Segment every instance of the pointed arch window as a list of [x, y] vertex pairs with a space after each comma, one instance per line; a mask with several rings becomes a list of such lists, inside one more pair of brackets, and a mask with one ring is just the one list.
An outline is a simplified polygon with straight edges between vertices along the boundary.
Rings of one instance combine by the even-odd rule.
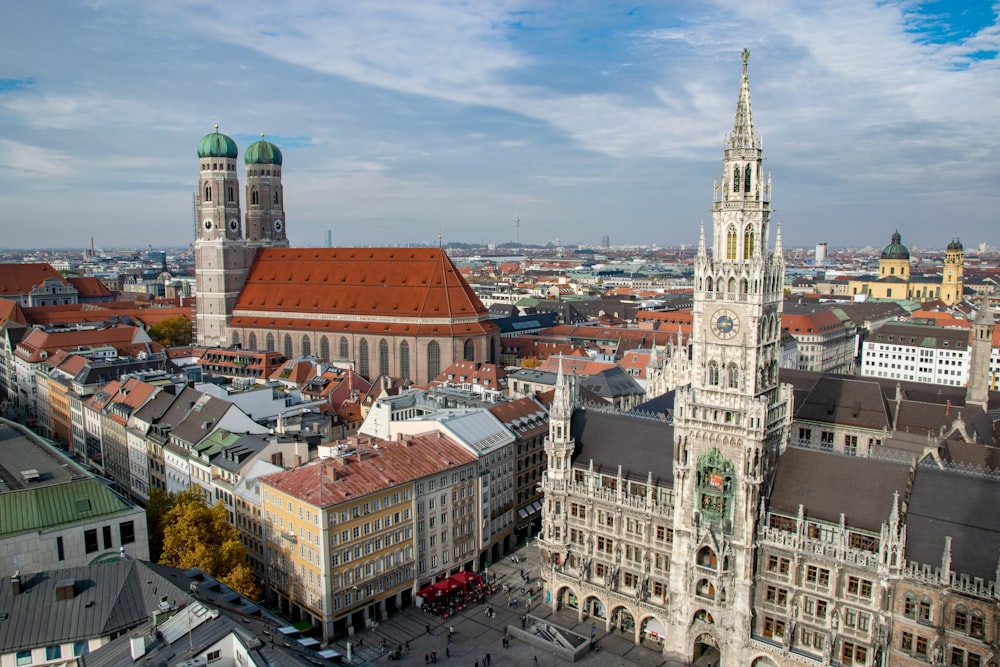
[[346, 360], [350, 358], [349, 347], [348, 341], [346, 337], [341, 337], [339, 343], [339, 358], [342, 360]]
[[228, 200], [230, 203], [235, 202], [235, 194], [233, 186], [229, 186], [228, 191]]
[[275, 351], [275, 339], [274, 334], [268, 333], [266, 337], [266, 351], [271, 352]]
[[726, 260], [732, 260], [737, 258], [737, 232], [735, 226], [730, 225], [727, 231]]
[[304, 335], [302, 339], [302, 356], [311, 356], [311, 341], [309, 335]]
[[438, 376], [441, 371], [441, 365], [440, 346], [437, 341], [432, 341], [428, 344], [427, 351], [427, 361], [428, 379], [432, 379]]
[[383, 338], [379, 343], [379, 373], [384, 376], [389, 376], [389, 347], [388, 342]]
[[251, 205], [259, 205], [259, 195], [256, 188], [251, 191]]
[[289, 358], [293, 358], [293, 353], [292, 340], [290, 334], [286, 333], [283, 340], [283, 345], [284, 355]]
[[474, 361], [475, 357], [474, 346], [473, 341], [470, 339], [465, 341], [464, 345], [463, 356], [464, 360], [470, 361]]
[[366, 339], [362, 339], [358, 345], [358, 368], [361, 375], [367, 379], [370, 375], [369, 360], [369, 347]]
[[720, 371], [718, 363], [713, 360], [708, 364], [708, 384], [712, 386], [718, 386], [720, 381]]
[[231, 342], [234, 347], [239, 347], [240, 343], [240, 338], [238, 332], [233, 332]]
[[204, 188], [203, 200], [207, 202], [212, 202], [212, 188], [210, 184], [206, 184]]
[[745, 167], [744, 174], [745, 177], [744, 182], [744, 192], [749, 193], [751, 192], [751, 177], [752, 171], [749, 164]]
[[277, 191], [275, 191], [273, 197], [273, 203], [278, 205], [279, 201], [279, 195]]
[[743, 251], [745, 259], [752, 257], [754, 255], [755, 237], [754, 227], [750, 226], [747, 226], [744, 232], [744, 249]]
[[248, 336], [248, 348], [253, 351], [257, 351], [257, 338], [255, 333], [251, 332]]
[[410, 374], [410, 352], [408, 343], [404, 341], [400, 343], [399, 354], [399, 374], [401, 378], [408, 379]]
[[320, 340], [320, 357], [326, 360], [330, 360], [330, 346], [328, 338], [324, 335]]
[[739, 370], [738, 366], [735, 362], [728, 365], [728, 387], [736, 390], [739, 386]]
[[737, 164], [733, 168], [733, 192], [740, 192], [740, 168]]

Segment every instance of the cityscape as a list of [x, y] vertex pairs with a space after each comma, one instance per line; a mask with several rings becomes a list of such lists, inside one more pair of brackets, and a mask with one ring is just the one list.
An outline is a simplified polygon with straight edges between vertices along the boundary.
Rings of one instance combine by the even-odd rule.
[[776, 76], [745, 49], [727, 54], [728, 77], [709, 83], [729, 103], [699, 189], [709, 217], [643, 243], [619, 226], [554, 229], [545, 242], [517, 209], [486, 243], [443, 229], [417, 240], [372, 226], [372, 244], [345, 244], [339, 230], [311, 228], [308, 245], [296, 245], [296, 199], [312, 176], [293, 160], [298, 141], [219, 126], [187, 142], [184, 239], [128, 246], [104, 228], [75, 250], [42, 235], [0, 249], [0, 665], [364, 665], [437, 663], [740, 667], [1000, 665], [1000, 356], [1000, 252], [994, 226], [974, 222], [927, 226], [902, 215], [843, 237], [840, 230], [775, 213], [795, 176], [763, 146], [760, 109], [751, 106], [751, 82]]

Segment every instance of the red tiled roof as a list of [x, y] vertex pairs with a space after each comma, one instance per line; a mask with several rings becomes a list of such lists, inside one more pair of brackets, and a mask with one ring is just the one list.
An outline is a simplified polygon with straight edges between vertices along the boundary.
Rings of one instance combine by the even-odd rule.
[[[345, 248], [291, 249], [271, 248], [258, 251], [235, 308], [231, 326], [379, 334], [440, 335], [493, 332], [497, 327], [487, 318], [489, 313], [441, 248]], [[426, 324], [373, 323], [370, 318], [390, 318], [398, 323], [418, 319]], [[324, 320], [322, 316], [349, 316], [352, 321]], [[437, 324], [427, 324], [427, 320], [438, 320]]]
[[25, 316], [23, 310], [19, 304], [13, 300], [0, 298], [0, 324], [12, 321], [23, 325], [27, 325], [28, 321]]
[[30, 293], [33, 288], [50, 278], [55, 278], [68, 286], [69, 282], [48, 263], [30, 263], [28, 264], [0, 264], [0, 295], [18, 295]]
[[472, 463], [477, 459], [473, 454], [439, 431], [409, 437], [404, 440], [391, 441], [362, 437], [350, 438], [341, 442], [351, 448], [358, 449], [360, 453], [340, 458], [321, 458], [293, 469], [265, 476], [260, 479], [269, 486], [320, 508], [327, 507], [373, 493], [456, 466]]
[[138, 327], [119, 325], [118, 326], [79, 331], [69, 331], [47, 332], [41, 329], [34, 329], [18, 344], [15, 355], [29, 362], [38, 362], [43, 360], [43, 352], [50, 354], [60, 349], [75, 350], [81, 347], [112, 346], [123, 356], [133, 356], [148, 349], [154, 352], [160, 352], [163, 348], [159, 343], [135, 343], [136, 338], [142, 333]]
[[816, 333], [843, 328], [843, 323], [831, 310], [822, 310], [814, 313], [796, 314], [783, 313], [781, 317], [781, 328], [791, 333]]
[[92, 277], [81, 276], [77, 277], [72, 277], [68, 278], [69, 283], [73, 285], [77, 290], [79, 298], [92, 298], [111, 297], [112, 293], [98, 278]]

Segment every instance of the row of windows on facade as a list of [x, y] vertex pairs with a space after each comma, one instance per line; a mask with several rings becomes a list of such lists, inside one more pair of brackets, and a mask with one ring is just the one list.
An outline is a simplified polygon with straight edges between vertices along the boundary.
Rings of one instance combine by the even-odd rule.
[[[201, 165], [202, 171], [213, 170], [223, 170], [233, 172], [237, 171], [235, 162], [227, 163], [210, 163], [206, 162]], [[253, 169], [251, 170], [247, 169], [247, 176], [280, 176], [280, 169]]]
[[[435, 377], [440, 374], [440, 344], [436, 341], [429, 341], [427, 348], [428, 377]], [[370, 373], [369, 356], [369, 341], [363, 337], [358, 343], [357, 355], [358, 373], [367, 378]], [[378, 344], [378, 360], [379, 374], [389, 375], [390, 361], [389, 341], [381, 339]], [[400, 341], [398, 355], [401, 377], [408, 377], [410, 366], [410, 347], [408, 341]], [[341, 337], [338, 350], [341, 361], [351, 359], [349, 339]], [[330, 359], [330, 344], [327, 336], [322, 336], [319, 341], [319, 358]], [[475, 350], [473, 340], [466, 340], [463, 345], [463, 359], [469, 361], [474, 361]], [[310, 356], [312, 352], [312, 340], [307, 333], [300, 341], [302, 356]], [[285, 334], [283, 340], [283, 352], [287, 358], [293, 357], [293, 342], [291, 334]], [[274, 333], [268, 333], [265, 338], [265, 352], [276, 352]], [[247, 337], [247, 347], [256, 351], [258, 342], [256, 332], [250, 332]], [[232, 342], [236, 345], [240, 344], [239, 334], [234, 332]]]
[[[213, 187], [209, 184], [205, 184], [203, 191], [203, 202], [213, 202]], [[234, 186], [229, 186], [227, 190], [227, 203], [232, 204], [238, 204]], [[250, 191], [250, 201], [251, 205], [260, 205], [260, 195], [258, 189], [252, 188]], [[273, 192], [273, 204], [278, 205], [280, 202], [279, 192], [277, 190]]]
[[[119, 522], [119, 546], [135, 543], [135, 530], [133, 521]], [[98, 530], [94, 528], [85, 530], [84, 535], [85, 550], [87, 554], [99, 551]], [[103, 542], [103, 549], [108, 550], [114, 548], [111, 525], [101, 527], [101, 535]], [[56, 543], [58, 560], [65, 560], [63, 536], [57, 536]]]

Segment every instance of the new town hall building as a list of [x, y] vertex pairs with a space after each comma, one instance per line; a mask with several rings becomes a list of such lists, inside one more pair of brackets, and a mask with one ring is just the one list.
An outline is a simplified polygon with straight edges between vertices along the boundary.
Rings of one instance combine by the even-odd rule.
[[[945, 388], [935, 394], [914, 384], [797, 372], [778, 377], [778, 358], [784, 272], [779, 228], [770, 247], [770, 179], [763, 176], [761, 141], [753, 126], [745, 52], [735, 125], [725, 144], [723, 177], [715, 184], [711, 239], [702, 230], [695, 261], [691, 381], [674, 392], [673, 419], [577, 407], [572, 383], [560, 372], [550, 415], [540, 548], [544, 603], [616, 629], [676, 660], [734, 667], [849, 665], [938, 665], [982, 667], [998, 664], [1000, 520], [995, 509], [1000, 493], [1000, 459], [986, 382], [971, 379], [968, 388]], [[973, 374], [985, 379], [993, 317], [980, 316], [974, 328]]]
[[289, 248], [282, 182], [283, 157], [279, 148], [263, 138], [247, 147], [245, 159], [247, 215], [241, 216], [237, 143], [217, 130], [202, 138], [198, 148], [200, 171], [195, 252], [197, 289], [196, 338], [199, 345], [218, 346], [240, 345], [251, 350], [278, 351], [289, 357], [316, 355], [327, 360], [350, 363], [367, 379], [379, 374], [427, 383], [456, 360], [492, 361], [499, 331], [489, 314], [442, 248]]

